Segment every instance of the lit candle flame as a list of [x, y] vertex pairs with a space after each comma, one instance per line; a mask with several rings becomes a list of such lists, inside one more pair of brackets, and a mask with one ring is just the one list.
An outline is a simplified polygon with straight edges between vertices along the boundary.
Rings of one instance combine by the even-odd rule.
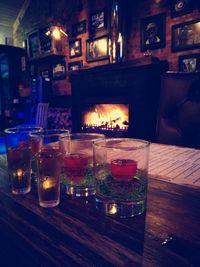
[[116, 204], [112, 204], [110, 208], [109, 209], [108, 213], [112, 215], [116, 214], [118, 210], [117, 207], [117, 205]]
[[52, 181], [49, 177], [45, 177], [42, 186], [43, 184], [43, 189], [45, 189], [46, 190], [51, 188], [52, 186], [53, 188]]
[[19, 181], [22, 180], [23, 173], [22, 169], [18, 169], [17, 172], [17, 176]]

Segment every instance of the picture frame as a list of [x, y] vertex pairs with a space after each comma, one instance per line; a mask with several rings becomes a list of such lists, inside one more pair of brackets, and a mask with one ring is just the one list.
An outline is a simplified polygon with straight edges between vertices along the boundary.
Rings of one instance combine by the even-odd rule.
[[76, 36], [80, 34], [86, 33], [86, 20], [82, 20], [84, 21], [81, 21], [72, 25], [72, 27], [71, 32], [72, 36]]
[[83, 62], [81, 59], [80, 61], [76, 61], [68, 63], [68, 70], [71, 71], [80, 70], [78, 69], [82, 68], [83, 64]]
[[69, 42], [69, 57], [71, 58], [80, 57], [82, 54], [82, 43], [80, 38]]
[[195, 54], [183, 55], [179, 56], [179, 71], [182, 72], [191, 72], [200, 71], [200, 52], [199, 54]]
[[50, 73], [49, 69], [45, 69], [41, 71], [41, 76], [44, 81], [49, 82], [51, 81], [50, 77]]
[[144, 18], [141, 21], [141, 26], [140, 30], [141, 38], [141, 51], [153, 50], [154, 49], [164, 48], [166, 44], [166, 38], [165, 34], [166, 30], [166, 14], [162, 13], [163, 14], [160, 14]]
[[200, 48], [200, 29], [199, 25], [200, 23], [200, 19], [196, 20], [194, 20], [175, 25], [172, 26], [172, 42], [171, 46], [172, 48], [172, 52], [187, 50], [191, 49]]
[[40, 45], [38, 32], [34, 32], [30, 34], [29, 33], [28, 40], [29, 50], [29, 54], [31, 58], [33, 57], [37, 57], [40, 53]]
[[86, 61], [89, 62], [97, 61], [102, 60], [108, 59], [109, 55], [108, 46], [108, 36], [106, 35], [104, 36], [103, 36], [91, 39], [86, 40]]
[[52, 67], [52, 80], [65, 80], [66, 78], [66, 64], [64, 60], [60, 61], [59, 61], [53, 64]]
[[193, 0], [171, 0], [171, 18], [172, 18], [184, 15], [192, 12], [193, 8]]
[[90, 14], [89, 19], [89, 29], [90, 33], [95, 34], [97, 32], [105, 30], [107, 27], [107, 18], [106, 9], [103, 9], [96, 11]]
[[48, 27], [44, 28], [39, 31], [39, 36], [41, 51], [41, 53], [47, 53], [51, 52], [51, 48], [52, 42], [51, 36], [46, 34], [49, 30], [50, 32], [50, 28]]

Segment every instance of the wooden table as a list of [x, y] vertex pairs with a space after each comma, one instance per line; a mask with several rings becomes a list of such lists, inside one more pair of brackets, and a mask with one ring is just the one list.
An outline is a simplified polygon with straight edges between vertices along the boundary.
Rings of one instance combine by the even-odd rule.
[[[57, 208], [46, 209], [39, 207], [36, 189], [24, 196], [15, 196], [11, 194], [7, 182], [5, 166], [1, 163], [0, 194], [0, 266], [24, 266], [28, 267], [33, 266], [140, 266], [200, 266], [200, 193], [198, 189], [191, 188], [149, 178], [148, 202], [147, 213], [130, 219], [116, 219], [104, 216], [95, 209], [95, 199], [84, 200], [68, 198], [62, 193], [61, 203]], [[165, 245], [165, 239], [170, 240]]]

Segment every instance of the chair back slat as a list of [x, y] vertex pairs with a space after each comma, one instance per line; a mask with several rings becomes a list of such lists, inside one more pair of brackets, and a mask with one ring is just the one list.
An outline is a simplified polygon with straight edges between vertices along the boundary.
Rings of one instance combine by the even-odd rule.
[[48, 127], [47, 126], [47, 124], [48, 110], [49, 104], [47, 103], [39, 103], [37, 108], [36, 119], [36, 125], [40, 126], [44, 128]]

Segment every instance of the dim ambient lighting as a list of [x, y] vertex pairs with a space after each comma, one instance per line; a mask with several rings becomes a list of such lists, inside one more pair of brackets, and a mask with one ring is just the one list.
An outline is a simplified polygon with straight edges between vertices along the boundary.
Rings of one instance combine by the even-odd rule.
[[63, 28], [56, 26], [52, 26], [46, 33], [47, 36], [50, 36], [56, 40], [60, 40], [61, 38], [61, 36], [62, 34], [67, 37], [68, 36], [66, 32], [61, 29]]

